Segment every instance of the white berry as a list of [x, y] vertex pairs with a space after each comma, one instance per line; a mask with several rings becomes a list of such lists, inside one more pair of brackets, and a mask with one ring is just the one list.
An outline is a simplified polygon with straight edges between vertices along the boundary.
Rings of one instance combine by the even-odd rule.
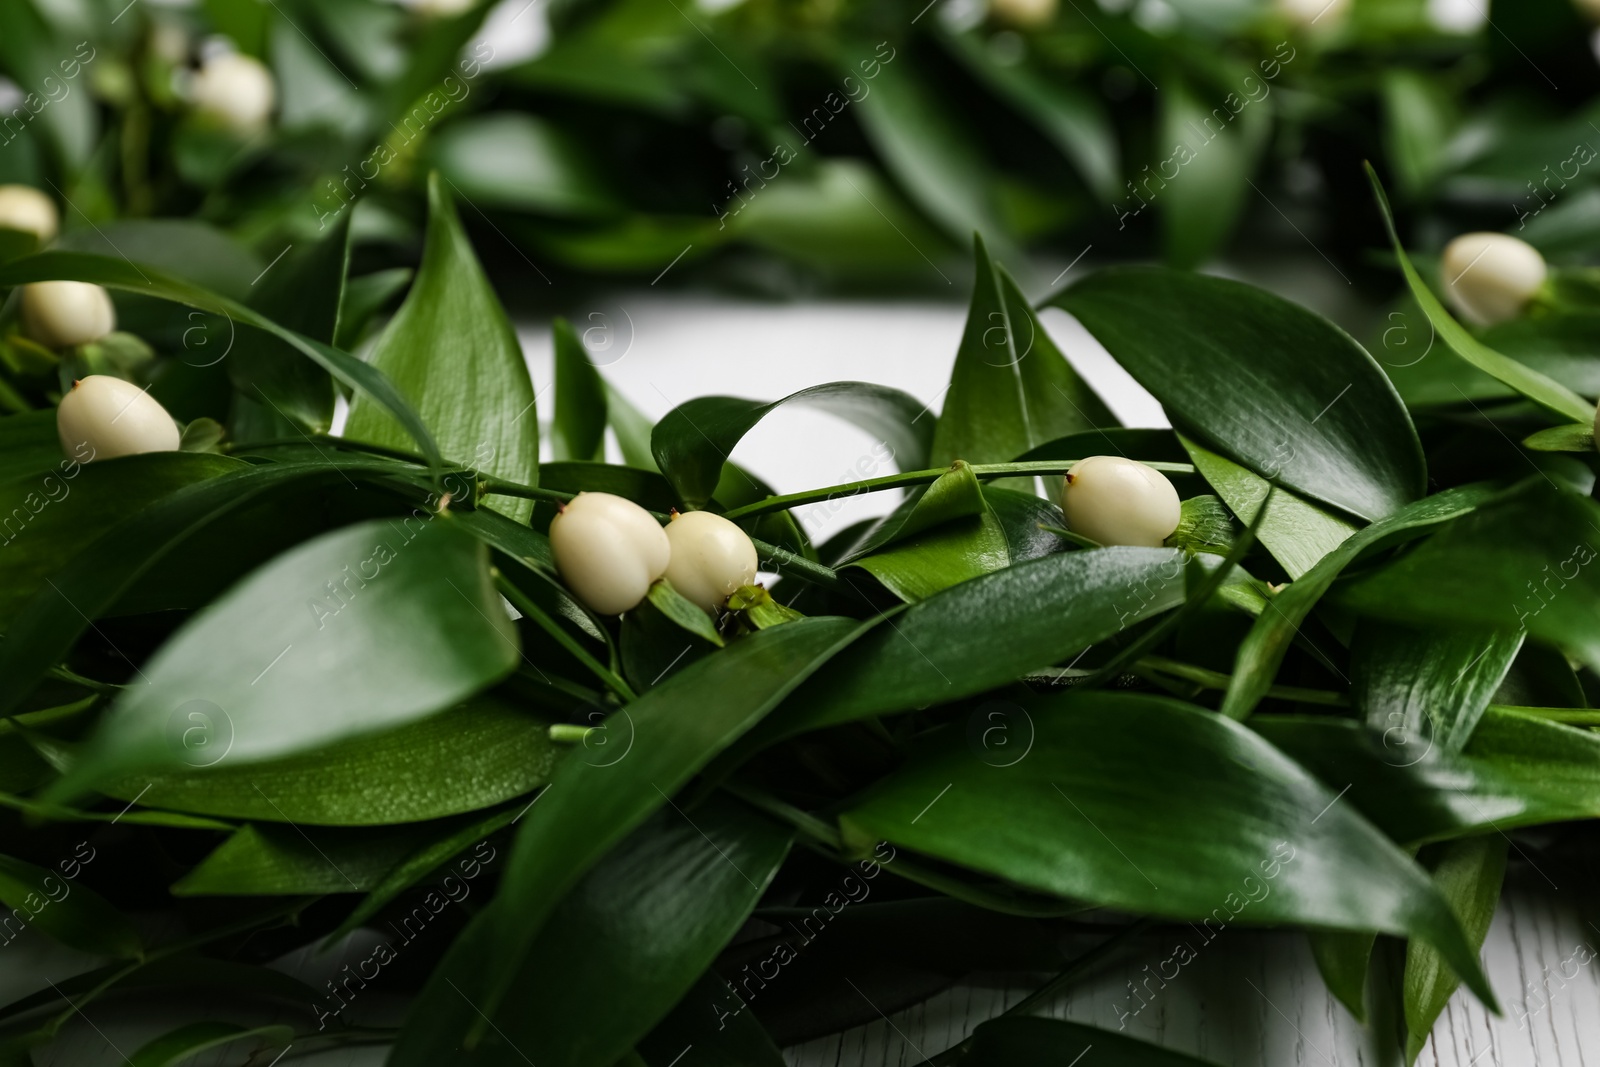
[[1460, 235], [1447, 245], [1441, 257], [1441, 278], [1446, 296], [1462, 317], [1475, 325], [1486, 326], [1517, 317], [1546, 280], [1547, 266], [1540, 253], [1524, 241], [1502, 233], [1479, 232]]
[[81, 460], [114, 458], [141, 453], [179, 450], [180, 432], [173, 419], [161, 404], [138, 386], [113, 376], [91, 375], [78, 381], [60, 402], [57, 413], [58, 433], [64, 452]]
[[576, 597], [591, 610], [604, 615], [618, 615], [635, 607], [645, 598], [652, 583], [666, 572], [672, 550], [666, 533], [650, 513], [625, 498], [602, 492], [583, 492], [567, 503], [550, 525], [549, 535], [557, 570]]
[[675, 515], [665, 530], [671, 546], [671, 557], [665, 576], [677, 592], [714, 615], [738, 587], [752, 583], [758, 571], [757, 553], [751, 540], [734, 522], [710, 512], [695, 511]]
[[0, 186], [0, 228], [30, 233], [36, 236], [40, 244], [47, 243], [56, 236], [59, 226], [59, 216], [54, 202], [45, 194], [29, 186], [12, 184]]
[[1070, 529], [1101, 544], [1158, 547], [1176, 530], [1182, 513], [1178, 493], [1165, 476], [1146, 465], [1121, 457], [1091, 456], [1075, 464], [1067, 476], [1061, 504]]
[[28, 336], [45, 347], [62, 348], [85, 344], [98, 340], [116, 328], [116, 314], [108, 291], [94, 284], [71, 281], [48, 281], [24, 285], [20, 305], [23, 327]]
[[276, 104], [276, 91], [273, 76], [261, 62], [250, 56], [226, 51], [209, 59], [192, 76], [189, 86], [190, 100], [198, 113], [242, 134], [254, 133], [266, 126]]
[[989, 7], [991, 16], [998, 22], [1015, 27], [1025, 29], [1049, 25], [1055, 20], [1059, 0], [990, 0]]

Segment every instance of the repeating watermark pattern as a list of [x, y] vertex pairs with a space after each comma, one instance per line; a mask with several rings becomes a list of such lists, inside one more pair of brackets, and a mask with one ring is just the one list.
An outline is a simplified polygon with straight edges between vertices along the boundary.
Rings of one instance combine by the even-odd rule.
[[[887, 442], [877, 441], [851, 465], [842, 471], [836, 484], [844, 484], [874, 478], [891, 468], [896, 457], [895, 449]], [[845, 502], [860, 494], [853, 491], [838, 491], [830, 494], [824, 499], [810, 506], [806, 517], [818, 523], [818, 531], [827, 526], [846, 506]]]
[[736, 977], [729, 981], [726, 996], [713, 1003], [719, 1030], [725, 1029], [728, 1021], [740, 1015], [755, 997], [780, 975], [781, 971], [825, 931], [829, 923], [850, 905], [864, 902], [871, 894], [870, 882], [896, 857], [896, 850], [887, 842], [881, 842], [875, 847], [873, 857], [858, 862], [859, 876], [854, 872], [845, 875], [837, 887], [826, 894], [820, 904], [812, 908], [809, 914], [798, 923], [790, 922], [789, 926], [798, 940], [782, 939], [767, 956], [744, 966]]
[[54, 470], [43, 477], [37, 489], [30, 490], [21, 502], [0, 520], [0, 536], [5, 537], [0, 545], [9, 546], [26, 528], [31, 522], [51, 504], [65, 500], [71, 493], [71, 483], [82, 470], [82, 466], [95, 458], [95, 449], [86, 441], [80, 443], [74, 448], [72, 457], [59, 462], [59, 473]]
[[41, 914], [53, 904], [59, 904], [70, 896], [72, 885], [87, 865], [95, 859], [97, 851], [85, 841], [78, 843], [72, 856], [58, 863], [59, 876], [54, 872], [43, 875], [37, 888], [29, 888], [20, 903], [0, 915], [0, 947], [8, 947]]
[[496, 851], [486, 839], [477, 844], [470, 856], [456, 861], [452, 871], [426, 892], [417, 906], [400, 918], [398, 927], [393, 920], [388, 923], [398, 942], [382, 941], [353, 966], [346, 963], [326, 984], [329, 996], [327, 1002], [315, 1001], [310, 1005], [320, 1030], [325, 1029], [330, 1019], [337, 1019], [361, 991], [380, 977], [383, 968], [398, 959], [400, 951], [423, 935], [434, 920], [452, 904], [462, 904], [471, 893], [471, 884], [497, 856]]
[[1030, 753], [1036, 736], [1033, 722], [1027, 711], [1020, 705], [1006, 700], [988, 700], [974, 710], [968, 718], [966, 735], [969, 748], [987, 765], [999, 768], [1011, 767], [1019, 763]]
[[234, 728], [231, 718], [224, 709], [209, 700], [191, 699], [176, 707], [169, 716], [166, 727], [166, 736], [170, 745], [187, 765], [197, 768], [213, 767], [228, 755], [234, 741]]
[[1129, 179], [1125, 185], [1132, 195], [1119, 206], [1112, 206], [1121, 230], [1126, 228], [1128, 219], [1136, 217], [1174, 180], [1180, 176], [1183, 168], [1198, 159], [1206, 147], [1229, 128], [1234, 120], [1251, 104], [1263, 102], [1271, 93], [1270, 84], [1297, 55], [1297, 51], [1287, 41], [1279, 43], [1272, 58], [1260, 60], [1261, 78], [1252, 73], [1243, 79], [1237, 91], [1230, 91], [1216, 107], [1197, 126], [1191, 119], [1188, 124], [1196, 138], [1193, 145], [1179, 140], [1166, 158], [1157, 162], [1153, 174], [1148, 163], [1142, 168], [1143, 176], [1140, 180]]
[[1540, 976], [1527, 982], [1524, 989], [1523, 1004], [1516, 1009], [1518, 1029], [1526, 1029], [1530, 1022], [1547, 1010], [1566, 989], [1567, 983], [1575, 979], [1596, 957], [1596, 951], [1586, 943], [1579, 943], [1562, 961], [1553, 975], [1549, 964], [1545, 965]]
[[1179, 978], [1183, 970], [1233, 922], [1253, 904], [1264, 902], [1271, 895], [1271, 884], [1297, 856], [1297, 850], [1285, 840], [1274, 845], [1273, 854], [1258, 864], [1259, 876], [1253, 871], [1243, 877], [1238, 891], [1229, 892], [1223, 901], [1198, 926], [1190, 925], [1197, 935], [1198, 948], [1189, 940], [1177, 941], [1169, 955], [1157, 963], [1153, 971], [1150, 965], [1144, 965], [1142, 978], [1127, 982], [1128, 995], [1116, 1009], [1119, 1030], [1126, 1029], [1128, 1020], [1136, 1017], [1157, 998], [1160, 992]]
[[[1396, 311], [1389, 314], [1388, 319], [1392, 322], [1399, 319], [1399, 322], [1386, 328], [1381, 337], [1384, 352], [1396, 352], [1404, 349], [1409, 350], [1413, 344], [1409, 323], [1409, 316], [1402, 312]], [[1428, 343], [1418, 355], [1403, 362], [1394, 362], [1387, 359], [1382, 360], [1387, 366], [1399, 369], [1413, 366], [1421, 362], [1432, 350], [1437, 336], [1431, 320], [1427, 320], [1429, 329]]]
[[[858, 61], [861, 78], [848, 74], [841, 80], [839, 88], [829, 92], [818, 106], [812, 109], [796, 127], [792, 120], [790, 125], [802, 139], [802, 147], [811, 144], [851, 104], [864, 100], [872, 92], [870, 84], [897, 55], [897, 51], [886, 40], [875, 47], [874, 57]], [[725, 229], [728, 219], [737, 216], [769, 182], [780, 175], [784, 167], [798, 158], [799, 152], [791, 143], [784, 141], [774, 145], [768, 157], [755, 164], [755, 172], [751, 174], [751, 164], [745, 164], [741, 171], [741, 179], [727, 181], [728, 195], [719, 206], [713, 201], [713, 214], [719, 219], [719, 229]]]
[[1136, 603], [1125, 610], [1120, 605], [1120, 599], [1112, 602], [1111, 608], [1118, 614], [1119, 629], [1125, 629], [1132, 622], [1137, 622], [1148, 607], [1170, 583], [1181, 579], [1184, 571], [1184, 561], [1175, 553], [1152, 575], [1130, 585], [1129, 594]]
[[471, 84], [494, 58], [494, 48], [486, 41], [480, 41], [456, 65], [459, 76], [452, 72], [421, 97], [408, 113], [391, 124], [393, 135], [380, 142], [364, 158], [342, 168], [340, 177], [329, 177], [310, 204], [321, 231], [358, 200], [360, 195], [384, 168], [401, 157], [400, 151], [422, 137], [451, 105], [458, 105], [471, 94]]
[[1579, 573], [1582, 568], [1594, 560], [1596, 556], [1596, 550], [1584, 542], [1575, 545], [1570, 555], [1559, 564], [1557, 573], [1552, 573], [1549, 563], [1542, 568], [1543, 577], [1536, 584], [1533, 579], [1526, 582], [1530, 595], [1521, 602], [1514, 602], [1511, 607], [1516, 614], [1519, 628], [1525, 629], [1528, 620], [1540, 614]]
[[[1551, 165], [1547, 164], [1542, 168], [1543, 179], [1536, 184], [1532, 179], [1526, 183], [1532, 195], [1524, 203], [1530, 200], [1538, 206], [1529, 207], [1512, 204], [1512, 211], [1517, 214], [1519, 230], [1524, 229], [1528, 221], [1538, 215], [1556, 199], [1559, 193], [1565, 190], [1570, 182], [1578, 178], [1582, 169], [1600, 155], [1588, 142], [1580, 142], [1574, 146], [1571, 155], [1556, 165], [1557, 173], [1551, 174]], [[1552, 187], [1552, 182], [1559, 183], [1557, 187]], [[1543, 194], [1550, 193], [1548, 201]], [[1572, 172], [1567, 172], [1569, 166]]]
[[74, 82], [85, 67], [97, 57], [97, 51], [87, 40], [76, 45], [73, 56], [61, 60], [56, 64], [61, 76], [49, 75], [43, 78], [38, 91], [26, 93], [19, 104], [0, 122], [0, 146], [8, 146], [25, 131], [34, 119], [53, 103], [59, 103], [71, 95]]

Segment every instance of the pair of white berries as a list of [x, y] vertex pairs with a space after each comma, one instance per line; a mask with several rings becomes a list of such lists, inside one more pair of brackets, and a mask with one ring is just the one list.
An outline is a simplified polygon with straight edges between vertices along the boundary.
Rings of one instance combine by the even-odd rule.
[[1163, 474], [1144, 464], [1121, 457], [1093, 456], [1077, 462], [1066, 476], [1061, 505], [1070, 530], [1104, 545], [1161, 547], [1178, 526], [1182, 509], [1176, 489]]
[[664, 576], [678, 593], [713, 615], [735, 590], [754, 581], [758, 567], [757, 553], [749, 537], [730, 520], [706, 511], [675, 513], [665, 529], [642, 507], [620, 496], [601, 492], [582, 492], [566, 503], [550, 525], [549, 535], [558, 572], [578, 599], [597, 614], [618, 615], [635, 607], [645, 599], [653, 582]]
[[[20, 300], [20, 316], [25, 333], [40, 344], [52, 348], [65, 348], [97, 341], [115, 329], [116, 320], [114, 307], [106, 290], [94, 284], [71, 281], [51, 281], [24, 285]], [[59, 216], [54, 202], [39, 190], [23, 185], [0, 185], [0, 228], [33, 234], [41, 246], [54, 239], [58, 232]]]
[[1459, 235], [1444, 248], [1440, 263], [1441, 279], [1447, 299], [1462, 317], [1475, 326], [1488, 326], [1512, 319], [1521, 314], [1546, 281], [1548, 270], [1542, 255], [1528, 243], [1506, 234], [1491, 232], [1477, 232]]

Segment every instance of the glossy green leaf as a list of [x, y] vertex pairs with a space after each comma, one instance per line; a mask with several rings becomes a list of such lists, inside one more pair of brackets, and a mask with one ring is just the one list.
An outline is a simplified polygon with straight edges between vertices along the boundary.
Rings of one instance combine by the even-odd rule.
[[787, 694], [861, 632], [863, 624], [848, 619], [818, 618], [798, 621], [755, 633], [673, 675], [606, 719], [606, 727], [617, 731], [619, 755], [594, 759], [590, 749], [572, 750], [558, 765], [536, 818], [523, 820], [500, 892], [506, 906], [497, 915], [481, 1010], [493, 1014], [521, 966], [534, 939], [564, 895], [615, 844], [664, 804], [691, 776], [775, 707]]
[[[106, 222], [60, 235], [52, 246], [55, 250], [86, 253], [133, 261], [142, 266], [153, 266], [216, 293], [242, 301], [254, 307], [252, 283], [261, 277], [267, 263], [239, 239], [214, 225], [198, 219], [168, 218], [127, 219]], [[199, 364], [205, 360], [189, 357]]]
[[1313, 930], [1308, 932], [1308, 939], [1318, 971], [1329, 990], [1358, 1021], [1365, 1023], [1367, 1019], [1367, 978], [1377, 937], [1376, 933]]
[[[531, 944], [493, 1026], [464, 1057], [460, 1052], [463, 1035], [480, 1024], [479, 1007], [491, 1011], [490, 973], [483, 964], [499, 922], [516, 921], [518, 898], [502, 895], [449, 952], [423, 996], [440, 1011], [411, 1013], [392, 1062], [398, 1067], [446, 1062], [495, 1064], [512, 1062], [613, 1064], [688, 992], [745, 920], [788, 852], [789, 833], [734, 800], [716, 798], [691, 809], [661, 809], [598, 862], [561, 902]], [[738, 1011], [739, 1001], [731, 996], [719, 1007], [726, 1014]], [[580, 971], [569, 970], [574, 959], [585, 961]], [[561, 972], [567, 977], [552, 985], [550, 975]]]
[[[1509, 840], [1499, 833], [1443, 844], [1429, 863], [1434, 880], [1462, 924], [1472, 946], [1481, 949], [1497, 907], [1506, 865]], [[1403, 986], [1407, 1030], [1406, 1055], [1408, 1064], [1415, 1062], [1440, 1014], [1459, 985], [1459, 980], [1435, 949], [1426, 944], [1413, 941], [1407, 947]]]
[[291, 1045], [294, 1038], [294, 1029], [286, 1024], [249, 1028], [226, 1022], [206, 1021], [187, 1024], [151, 1040], [136, 1050], [128, 1060], [130, 1067], [174, 1067], [205, 1051], [248, 1040], [265, 1049]]
[[60, 445], [55, 411], [50, 409], [0, 416], [0, 476], [9, 481], [16, 476], [37, 472], [41, 474], [63, 462], [63, 453]]
[[844, 564], [865, 570], [903, 601], [919, 600], [972, 578], [1001, 569], [1011, 562], [1005, 530], [986, 500], [984, 490], [965, 462], [959, 460], [953, 469], [897, 509]]
[[1119, 1033], [1065, 1020], [1020, 1016], [995, 1019], [979, 1025], [968, 1040], [966, 1051], [954, 1062], [961, 1067], [1014, 1067], [1025, 1064], [1070, 1064], [1080, 1059], [1085, 1067], [1095, 1067], [1102, 1063], [1119, 1067], [1214, 1067], [1208, 1061], [1127, 1037]]
[[705, 611], [676, 591], [664, 577], [651, 584], [647, 599], [662, 615], [680, 628], [704, 640], [713, 647], [724, 647], [724, 642], [713, 620]]
[[1197, 707], [1148, 696], [1083, 690], [1028, 702], [1034, 742], [1025, 757], [1001, 768], [978, 759], [961, 730], [946, 730], [898, 770], [868, 788], [839, 818], [851, 841], [884, 840], [1039, 891], [1132, 912], [1214, 923], [1289, 924], [1405, 934], [1435, 945], [1488, 1004], [1493, 996], [1456, 919], [1437, 890], [1411, 859], [1321, 783], [1249, 729]]
[[155, 502], [121, 522], [76, 556], [16, 615], [0, 648], [0, 675], [8, 681], [0, 690], [0, 714], [9, 714], [29, 694], [45, 671], [62, 660], [79, 636], [141, 577], [150, 572], [183, 537], [240, 510], [278, 490], [313, 488], [322, 483], [373, 479], [396, 471], [394, 462], [344, 458], [336, 466], [328, 462], [260, 464], [189, 485]]
[[1184, 590], [1182, 556], [1177, 550], [1115, 547], [1054, 555], [1017, 565], [952, 587], [887, 617], [830, 664], [828, 670], [801, 689], [790, 703], [761, 728], [761, 737], [770, 739], [872, 716], [953, 701], [1012, 681], [1025, 672], [1063, 661], [1141, 621], [1182, 604]]
[[702, 507], [713, 497], [725, 464], [740, 440], [768, 414], [781, 405], [793, 402], [816, 407], [852, 422], [883, 440], [891, 449], [900, 470], [920, 470], [926, 465], [933, 428], [925, 407], [913, 397], [897, 389], [860, 382], [836, 382], [805, 389], [770, 403], [728, 397], [700, 397], [678, 405], [655, 426], [650, 442], [654, 458], [683, 501], [691, 507]]
[[373, 321], [390, 302], [408, 289], [414, 277], [414, 271], [408, 267], [397, 267], [347, 279], [339, 312], [335, 347], [353, 351], [366, 334]]
[[604, 461], [604, 436], [608, 418], [607, 393], [605, 383], [589, 359], [585, 347], [570, 323], [563, 317], [553, 322], [555, 408], [551, 428], [552, 458], [556, 460]]
[[[1451, 354], [1448, 346], [1439, 343], [1436, 331], [1412, 301], [1407, 310], [1389, 313], [1381, 339], [1384, 349], [1379, 359], [1410, 407], [1453, 405], [1517, 397], [1517, 390]], [[1600, 394], [1600, 316], [1590, 312], [1551, 311], [1504, 321], [1482, 330], [1477, 336], [1484, 345], [1561, 383], [1582, 396]]]
[[1421, 536], [1437, 525], [1467, 514], [1494, 494], [1487, 486], [1465, 486], [1436, 494], [1412, 505], [1388, 519], [1373, 524], [1352, 535], [1270, 601], [1270, 609], [1263, 612], [1239, 648], [1232, 681], [1222, 704], [1222, 713], [1237, 719], [1246, 718], [1266, 694], [1301, 624], [1343, 570], [1365, 552]]
[[[422, 263], [409, 295], [376, 343], [370, 364], [387, 375], [412, 402], [421, 420], [432, 430], [445, 454], [484, 473], [527, 484], [538, 483], [538, 421], [533, 388], [516, 334], [468, 242], [455, 208], [441, 181], [435, 176], [429, 182], [429, 230]], [[389, 412], [359, 395], [353, 402], [344, 435], [354, 439], [399, 448], [408, 446], [408, 435]], [[526, 521], [532, 510], [530, 501], [502, 499], [493, 506], [520, 521]]]
[[304, 830], [292, 825], [247, 825], [236, 832], [170, 888], [175, 896], [289, 896], [364, 892], [375, 887], [383, 876], [414, 849], [419, 831], [414, 827], [343, 829], [313, 828]]
[[1256, 525], [1258, 538], [1292, 579], [1302, 577], [1361, 527], [1320, 505], [1284, 489], [1182, 436], [1178, 438], [1201, 474], [1242, 523]]
[[1523, 439], [1523, 446], [1535, 451], [1560, 452], [1574, 452], [1587, 455], [1595, 451], [1596, 447], [1592, 424], [1573, 424], [1547, 428], [1536, 432]]
[[[551, 718], [520, 710], [499, 698], [485, 694], [435, 716], [386, 731], [345, 740], [287, 758], [235, 767], [218, 755], [219, 765], [179, 774], [145, 775], [101, 786], [105, 795], [151, 807], [250, 820], [308, 825], [355, 826], [416, 822], [487, 808], [536, 789], [546, 781], [558, 753], [547, 737]], [[201, 763], [217, 754], [206, 747], [226, 743], [221, 722], [207, 723], [203, 718], [184, 725], [201, 728], [186, 737], [194, 762]], [[450, 768], [448, 776], [438, 774], [441, 767]]]
[[1252, 286], [1220, 278], [1147, 267], [1115, 267], [1098, 271], [1050, 300], [1076, 317], [1136, 380], [1158, 398], [1179, 430], [1285, 488], [1367, 519], [1382, 518], [1421, 496], [1426, 476], [1421, 448], [1411, 421], [1392, 385], [1371, 356], [1339, 328], [1313, 312]]
[[[258, 569], [183, 625], [139, 672], [144, 683], [124, 691], [54, 793], [57, 797], [143, 769], [153, 771], [267, 760], [424, 718], [463, 699], [510, 670], [519, 657], [516, 633], [488, 576], [485, 550], [446, 518], [427, 523], [408, 518], [406, 525], [382, 520], [358, 524], [315, 538]], [[191, 743], [198, 728], [209, 746], [197, 750]]]
[[1453, 318], [1425, 283], [1407, 256], [1396, 229], [1392, 212], [1376, 173], [1368, 162], [1367, 172], [1396, 254], [1412, 295], [1439, 337], [1451, 351], [1473, 366], [1509, 386], [1525, 397], [1572, 421], [1593, 421], [1594, 407], [1571, 390], [1542, 373], [1507, 357], [1479, 341]]
[[0, 855], [0, 899], [11, 911], [2, 929], [7, 944], [23, 930], [32, 926], [65, 946], [96, 955], [124, 958], [141, 956], [145, 948], [133, 923], [102, 896], [77, 880], [84, 867], [97, 858], [97, 851], [84, 840], [74, 845], [69, 857], [58, 862], [58, 870], [45, 869], [8, 856]]
[[974, 463], [1005, 462], [1051, 440], [1082, 431], [1116, 426], [1116, 419], [1095, 392], [1079, 377], [1047, 334], [1013, 279], [990, 259], [981, 237], [975, 240], [976, 276], [968, 315], [931, 447], [931, 461], [943, 464], [959, 459]]
[[[297, 427], [326, 432], [334, 413], [334, 392], [327, 371], [307, 361], [282, 340], [260, 331], [245, 331], [234, 340], [225, 365], [236, 388], [265, 408], [264, 427], [235, 427], [242, 440], [259, 440], [295, 435]], [[265, 317], [318, 342], [334, 344], [343, 299], [350, 252], [349, 232], [353, 212], [345, 212], [327, 233], [314, 242], [286, 249], [281, 259], [266, 268], [253, 282], [250, 305]]]
[[1600, 615], [1593, 607], [1600, 599], [1600, 566], [1593, 565], [1600, 550], [1600, 504], [1555, 487], [1546, 481], [1532, 479], [1468, 515], [1387, 566], [1356, 579], [1340, 592], [1339, 601], [1366, 614], [1407, 622], [1461, 628], [1527, 629], [1528, 634], [1569, 650], [1593, 669], [1600, 669]]
[[[1248, 200], [1255, 192], [1250, 181], [1272, 125], [1271, 112], [1232, 92], [1227, 95], [1240, 105], [1238, 110], [1216, 102], [1209, 87], [1192, 87], [1179, 77], [1167, 77], [1159, 94], [1160, 128], [1155, 141], [1167, 155], [1154, 169], [1161, 173], [1145, 172], [1139, 183], [1160, 210], [1167, 261], [1177, 267], [1196, 268], [1225, 247]], [[1167, 166], [1175, 165], [1176, 176], [1167, 181]]]
[[65, 252], [46, 252], [0, 265], [0, 288], [47, 280], [76, 280], [180, 303], [208, 313], [226, 316], [231, 322], [269, 332], [330, 372], [337, 380], [386, 409], [404, 428], [407, 436], [399, 444], [407, 448], [414, 440], [431, 460], [438, 460], [438, 449], [425, 424], [383, 371], [353, 356], [282, 327], [241, 304], [158, 270], [111, 257]]
[[57, 444], [57, 458], [46, 469], [21, 475], [0, 484], [0, 569], [0, 618], [8, 631], [15, 616], [71, 558], [124, 519], [182, 487], [247, 468], [242, 461], [215, 455], [175, 452], [147, 454], [88, 463], [62, 458]]
[[[324, 938], [324, 945], [331, 945], [363, 925], [397, 897], [454, 858], [453, 871], [469, 881], [482, 872], [482, 867], [497, 858], [498, 850], [488, 842], [491, 835], [516, 821], [530, 806], [519, 803], [501, 809], [487, 816], [468, 821], [451, 820], [447, 830], [408, 853], [385, 872], [362, 901], [339, 926]], [[456, 858], [470, 848], [473, 854], [464, 858]]]
[[1523, 643], [1521, 631], [1483, 631], [1479, 630], [1427, 631], [1365, 619], [1357, 629], [1351, 648], [1351, 701], [1368, 726], [1382, 734], [1386, 746], [1400, 762], [1436, 743], [1452, 753], [1464, 747], [1488, 703], [1494, 696]]
[[1250, 724], [1273, 744], [1336, 789], [1350, 787], [1344, 799], [1396, 840], [1409, 845], [1451, 839], [1483, 831], [1595, 817], [1600, 813], [1600, 737], [1516, 711], [1489, 708], [1461, 754], [1436, 745], [1419, 752], [1385, 745], [1382, 735], [1348, 719], [1260, 716]]

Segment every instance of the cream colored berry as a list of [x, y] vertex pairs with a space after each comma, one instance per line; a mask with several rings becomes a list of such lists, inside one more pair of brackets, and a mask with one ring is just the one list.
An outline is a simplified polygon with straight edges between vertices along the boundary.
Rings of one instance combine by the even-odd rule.
[[53, 201], [45, 194], [29, 185], [0, 185], [0, 228], [34, 234], [42, 245], [57, 236], [59, 225], [58, 211]]
[[711, 512], [695, 511], [675, 515], [665, 530], [671, 546], [671, 558], [665, 575], [673, 587], [686, 598], [715, 615], [735, 590], [754, 581], [758, 568], [757, 554], [751, 539], [733, 522]]
[[1143, 464], [1121, 457], [1093, 456], [1076, 463], [1067, 476], [1061, 504], [1070, 529], [1101, 544], [1158, 547], [1175, 531], [1182, 513], [1178, 494], [1166, 476]]
[[991, 16], [998, 22], [1015, 27], [1025, 29], [1048, 25], [1054, 21], [1058, 8], [1058, 0], [990, 0], [989, 7]]
[[1479, 232], [1460, 235], [1447, 245], [1442, 255], [1440, 269], [1445, 295], [1462, 317], [1475, 325], [1486, 326], [1517, 317], [1546, 280], [1548, 267], [1540, 253], [1524, 241], [1502, 233]]
[[255, 133], [267, 125], [276, 103], [276, 91], [273, 76], [261, 62], [248, 55], [228, 52], [210, 58], [192, 76], [189, 86], [189, 96], [196, 112], [242, 134]]
[[602, 615], [618, 615], [635, 607], [645, 598], [652, 583], [667, 571], [671, 550], [667, 534], [649, 512], [623, 497], [601, 492], [583, 492], [565, 504], [550, 526], [549, 535], [557, 569], [575, 596], [590, 609]]
[[113, 376], [92, 375], [78, 381], [60, 402], [57, 413], [58, 435], [65, 453], [84, 461], [114, 458], [141, 453], [179, 450], [180, 432], [173, 419], [161, 404], [138, 386]]
[[23, 287], [20, 308], [24, 330], [29, 337], [48, 348], [64, 348], [96, 341], [116, 329], [116, 313], [108, 292], [99, 286], [75, 281], [48, 281], [29, 284]]

